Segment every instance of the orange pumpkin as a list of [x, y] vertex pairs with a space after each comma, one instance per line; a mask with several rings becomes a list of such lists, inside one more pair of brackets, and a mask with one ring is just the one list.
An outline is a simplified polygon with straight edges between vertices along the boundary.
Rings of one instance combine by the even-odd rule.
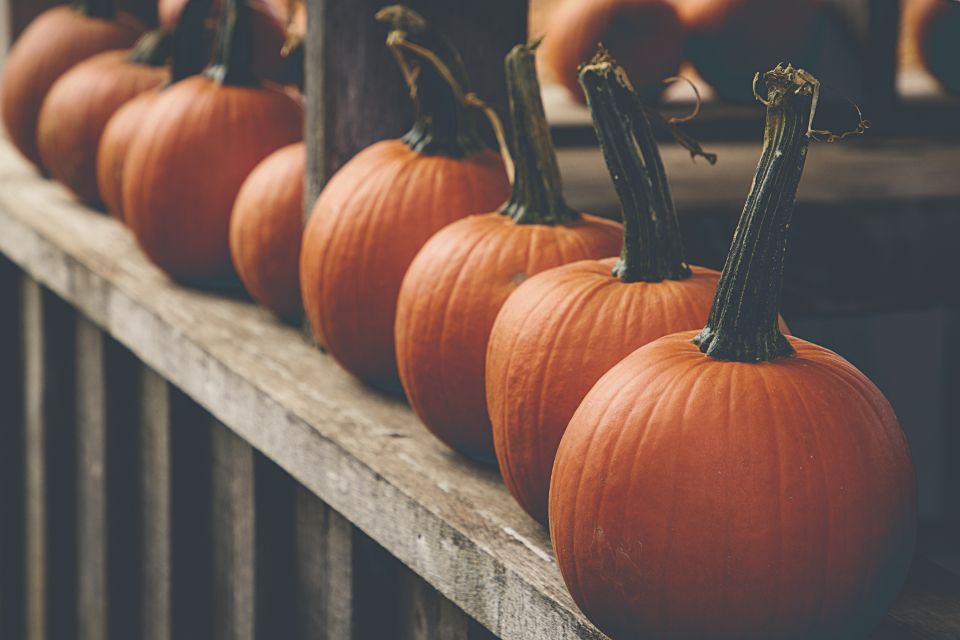
[[65, 185], [87, 204], [98, 205], [101, 201], [97, 185], [96, 156], [101, 135], [109, 119], [120, 106], [142, 92], [158, 87], [169, 79], [169, 70], [166, 65], [171, 43], [171, 34], [158, 30], [146, 34], [132, 51], [109, 51], [95, 55], [79, 63], [65, 73], [53, 84], [44, 101], [38, 120], [38, 149], [43, 165], [52, 177]]
[[[107, 122], [100, 137], [96, 160], [97, 188], [101, 200], [111, 214], [123, 221], [122, 183], [123, 165], [131, 142], [139, 131], [152, 103], [160, 92], [160, 88], [146, 91], [129, 100], [116, 110]], [[169, 82], [173, 83], [200, 72], [209, 58], [209, 42], [205, 26], [210, 0], [190, 0], [189, 9], [182, 12], [175, 30]]]
[[579, 65], [590, 59], [599, 43], [603, 44], [623, 65], [642, 94], [648, 97], [658, 96], [663, 87], [662, 80], [677, 73], [684, 56], [684, 30], [676, 10], [669, 0], [567, 0], [554, 11], [539, 53], [543, 65], [551, 78], [563, 84], [577, 100], [583, 101], [583, 94], [579, 85], [577, 72]]
[[620, 258], [581, 261], [545, 271], [524, 282], [504, 303], [491, 330], [486, 358], [486, 395], [499, 467], [508, 489], [530, 515], [546, 525], [549, 483], [557, 447], [571, 417], [590, 387], [610, 368], [634, 350], [664, 335], [700, 327], [705, 323], [720, 274], [714, 270], [688, 266], [684, 260], [679, 225], [660, 155], [642, 104], [630, 88], [626, 75], [607, 54], [599, 56], [580, 73], [600, 144], [621, 200], [624, 222], [624, 237]]
[[230, 213], [240, 185], [254, 167], [272, 151], [302, 138], [302, 105], [286, 92], [259, 86], [252, 72], [251, 11], [245, 0], [228, 0], [220, 29], [218, 51], [203, 76], [192, 76], [159, 93], [141, 124], [142, 131], [132, 140], [123, 167], [123, 207], [125, 218], [145, 254], [173, 278], [203, 284], [222, 284], [234, 277], [228, 243]]
[[45, 96], [55, 81], [74, 64], [97, 53], [113, 49], [128, 49], [144, 30], [134, 17], [122, 12], [115, 12], [113, 0], [83, 0], [72, 5], [52, 8], [39, 15], [23, 32], [14, 44], [5, 61], [2, 84], [2, 112], [4, 125], [14, 145], [29, 160], [39, 166], [40, 159], [37, 147], [37, 118]]
[[257, 302], [284, 319], [295, 320], [301, 315], [302, 307], [299, 282], [299, 261], [303, 221], [304, 180], [306, 157], [305, 144], [300, 142], [279, 149], [262, 161], [245, 180], [236, 199], [230, 221], [230, 247], [235, 269], [246, 289]]
[[[254, 73], [258, 78], [281, 81], [286, 73], [284, 59], [281, 53], [286, 39], [285, 28], [287, 12], [285, 0], [248, 0], [253, 13], [253, 47], [255, 52]], [[158, 7], [158, 17], [161, 27], [172, 28], [179, 20], [189, 0], [160, 0]], [[225, 5], [224, 0], [212, 0], [215, 16], [221, 13]]]
[[688, 32], [687, 51], [699, 74], [726, 100], [748, 102], [753, 99], [747, 80], [763, 69], [767, 69], [786, 59], [792, 59], [804, 52], [812, 33], [820, 0], [680, 0], [679, 10], [682, 21]]
[[614, 637], [739, 640], [865, 637], [897, 594], [910, 563], [916, 523], [915, 479], [907, 443], [888, 401], [865, 376], [836, 353], [779, 332], [777, 318], [786, 237], [808, 144], [807, 132], [816, 80], [805, 72], [779, 66], [765, 75], [768, 105], [765, 144], [755, 181], [732, 244], [705, 329], [674, 334], [641, 347], [606, 373], [589, 392], [568, 425], [557, 454], [550, 489], [549, 524], [559, 566], [576, 603], [599, 628]]
[[514, 159], [516, 166], [512, 198], [497, 212], [472, 216], [452, 224], [435, 234], [417, 255], [404, 278], [397, 304], [396, 343], [400, 378], [411, 405], [432, 433], [452, 448], [477, 460], [494, 460], [492, 430], [487, 410], [484, 377], [488, 338], [498, 312], [509, 295], [528, 277], [565, 263], [614, 255], [620, 249], [621, 226], [614, 222], [575, 212], [563, 200], [559, 169], [541, 104], [532, 48], [521, 44], [507, 56], [507, 73], [514, 138]]
[[[477, 110], [460, 103], [455, 93], [432, 66], [421, 64], [417, 84], [418, 118], [412, 130], [401, 140], [380, 141], [357, 154], [330, 179], [317, 201], [305, 229], [301, 257], [301, 283], [303, 300], [313, 331], [324, 346], [344, 368], [373, 386], [394, 389], [398, 388], [394, 343], [394, 321], [397, 297], [405, 270], [424, 243], [439, 229], [464, 216], [494, 209], [509, 196], [509, 185], [500, 156], [488, 149], [477, 132]], [[378, 19], [389, 22], [415, 44], [433, 50], [463, 89], [469, 85], [459, 54], [419, 16], [406, 8], [392, 7], [379, 12]]]
[[929, 72], [940, 82], [944, 89], [953, 94], [960, 95], [960, 20], [960, 3], [950, 0], [935, 0], [924, 7], [919, 21], [917, 37], [922, 61]]

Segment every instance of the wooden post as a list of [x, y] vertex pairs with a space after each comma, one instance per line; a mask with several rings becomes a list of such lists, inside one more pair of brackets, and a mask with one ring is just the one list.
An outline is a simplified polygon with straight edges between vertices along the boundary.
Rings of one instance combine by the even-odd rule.
[[299, 571], [298, 577], [299, 609], [299, 637], [304, 639], [331, 640], [354, 638], [352, 617], [353, 603], [353, 548], [351, 524], [303, 487], [299, 487], [297, 493], [297, 507], [296, 542]]
[[[308, 0], [308, 35], [306, 40], [305, 75], [307, 101], [306, 128], [307, 154], [306, 213], [310, 212], [313, 202], [328, 178], [358, 151], [378, 140], [401, 135], [412, 123], [409, 95], [395, 63], [385, 47], [386, 29], [372, 19], [377, 10], [392, 3], [388, 0]], [[528, 3], [517, 0], [410, 0], [407, 4], [448, 35], [462, 53], [476, 93], [505, 113], [506, 97], [502, 59], [510, 48], [526, 38]]]
[[23, 638], [24, 600], [23, 595], [24, 557], [24, 463], [23, 385], [22, 352], [22, 312], [20, 302], [21, 271], [12, 263], [0, 256], [0, 638]]
[[76, 627], [76, 543], [74, 387], [74, 310], [28, 276], [24, 276], [22, 294], [24, 338], [25, 432], [24, 448], [25, 482], [25, 555], [26, 639], [31, 640], [73, 637]]
[[212, 428], [212, 501], [214, 605], [214, 638], [221, 640], [255, 640], [255, 560], [254, 465], [252, 448], [224, 425], [214, 421]]

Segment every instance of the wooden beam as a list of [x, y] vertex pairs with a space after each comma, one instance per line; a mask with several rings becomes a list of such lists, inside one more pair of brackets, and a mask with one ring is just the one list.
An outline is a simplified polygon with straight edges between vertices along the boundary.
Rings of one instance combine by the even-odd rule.
[[[305, 138], [308, 150], [306, 194], [307, 213], [328, 178], [358, 151], [378, 140], [401, 135], [412, 123], [410, 101], [399, 71], [384, 44], [387, 30], [372, 19], [377, 10], [390, 3], [386, 0], [308, 0], [308, 35], [306, 39], [305, 72], [307, 106]], [[526, 39], [527, 3], [514, 0], [410, 0], [407, 4], [448, 35], [462, 53], [476, 93], [504, 112], [506, 96], [502, 60], [510, 47]]]

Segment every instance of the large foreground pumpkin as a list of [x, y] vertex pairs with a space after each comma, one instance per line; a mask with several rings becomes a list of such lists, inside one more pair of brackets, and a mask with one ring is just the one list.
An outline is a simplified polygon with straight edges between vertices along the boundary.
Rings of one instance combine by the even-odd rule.
[[145, 255], [173, 278], [202, 284], [221, 284], [234, 276], [228, 244], [230, 214], [237, 192], [250, 171], [272, 151], [302, 138], [302, 105], [284, 91], [262, 87], [252, 73], [251, 11], [245, 0], [227, 0], [220, 28], [216, 56], [204, 75], [190, 77], [160, 93], [145, 116], [140, 133], [132, 140], [123, 169], [123, 206], [125, 217]]
[[304, 179], [306, 159], [305, 143], [299, 142], [279, 149], [263, 160], [251, 173], [244, 182], [234, 204], [230, 225], [230, 247], [235, 269], [242, 282], [255, 301], [286, 320], [294, 320], [300, 317], [302, 310], [299, 280], [299, 262], [303, 222]]
[[209, 13], [211, 0], [189, 0], [187, 7], [181, 14], [174, 31], [170, 70], [169, 84], [144, 92], [129, 100], [116, 110], [104, 127], [98, 144], [96, 161], [97, 187], [100, 198], [110, 213], [123, 220], [122, 182], [123, 168], [130, 144], [142, 128], [142, 124], [154, 101], [162, 89], [200, 72], [209, 60], [210, 44], [205, 24]]
[[753, 187], [732, 244], [706, 328], [662, 338], [635, 351], [597, 382], [572, 418], [559, 447], [550, 490], [550, 529], [560, 569], [577, 604], [600, 628], [615, 638], [787, 640], [864, 638], [898, 593], [910, 563], [916, 527], [916, 489], [909, 449], [894, 412], [879, 390], [851, 364], [828, 349], [782, 334], [776, 325], [786, 237], [808, 144], [807, 131], [817, 81], [803, 71], [779, 67], [765, 75], [768, 106], [765, 145]]
[[96, 158], [101, 135], [109, 119], [120, 106], [142, 92], [159, 87], [169, 79], [169, 70], [166, 65], [170, 53], [172, 34], [157, 30], [146, 34], [132, 51], [105, 51], [79, 63], [61, 76], [53, 85], [45, 98], [38, 122], [38, 149], [43, 165], [52, 177], [64, 184], [83, 201], [92, 205], [99, 205], [101, 200], [97, 185]]
[[508, 489], [531, 516], [546, 524], [550, 477], [556, 450], [567, 424], [586, 393], [606, 371], [637, 348], [667, 334], [702, 327], [706, 321], [720, 273], [713, 270], [685, 264], [677, 216], [658, 149], [644, 109], [623, 72], [608, 56], [602, 55], [581, 70], [581, 78], [604, 155], [620, 198], [624, 221], [624, 237], [620, 259], [584, 260], [546, 271], [524, 282], [505, 302], [491, 331], [486, 362], [486, 391], [498, 463]]
[[33, 163], [39, 165], [40, 159], [36, 143], [38, 113], [48, 90], [61, 75], [75, 64], [97, 53], [113, 49], [127, 49], [135, 42], [144, 29], [130, 14], [115, 11], [113, 0], [82, 0], [69, 7], [63, 6], [52, 8], [39, 15], [18, 38], [4, 62], [2, 86], [2, 111], [4, 126], [17, 149]]
[[503, 301], [528, 277], [565, 263], [615, 255], [620, 248], [621, 225], [571, 210], [563, 199], [559, 170], [543, 111], [531, 48], [520, 44], [507, 57], [507, 76], [513, 126], [515, 174], [512, 198], [497, 212], [472, 216], [452, 224], [435, 234], [417, 255], [404, 278], [398, 301], [396, 336], [398, 366], [403, 387], [414, 410], [434, 435], [451, 447], [468, 456], [490, 462], [494, 459], [492, 431], [486, 405], [485, 364], [489, 334]]
[[[413, 128], [403, 139], [378, 142], [356, 155], [331, 178], [318, 199], [304, 233], [301, 261], [302, 298], [313, 330], [324, 346], [344, 368], [375, 387], [398, 388], [394, 343], [394, 321], [397, 297], [404, 273], [418, 251], [432, 234], [455, 219], [496, 208], [509, 195], [509, 185], [500, 157], [486, 146], [477, 131], [478, 110], [461, 103], [453, 89], [426, 60], [420, 60], [417, 86], [418, 118]], [[463, 90], [468, 90], [467, 74], [459, 55], [446, 38], [429, 27], [420, 16], [405, 8], [393, 7], [382, 10], [377, 16], [418, 46], [432, 50]]]

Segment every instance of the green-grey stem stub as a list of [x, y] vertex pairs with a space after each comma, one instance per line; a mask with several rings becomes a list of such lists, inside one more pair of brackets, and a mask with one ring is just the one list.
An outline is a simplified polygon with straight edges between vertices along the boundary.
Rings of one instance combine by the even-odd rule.
[[111, 20], [116, 17], [116, 6], [114, 0], [75, 0], [72, 5], [75, 10], [91, 18], [97, 18]]
[[169, 31], [162, 28], [157, 28], [146, 33], [139, 39], [130, 52], [126, 59], [130, 62], [155, 67], [164, 66], [170, 58], [173, 48], [174, 35]]
[[767, 108], [763, 150], [750, 193], [733, 238], [707, 324], [694, 340], [702, 352], [716, 359], [746, 362], [763, 362], [794, 354], [794, 349], [779, 328], [779, 308], [786, 243], [797, 191], [806, 159], [814, 97], [820, 85], [810, 73], [789, 66], [779, 65], [764, 74], [768, 97], [758, 97]]
[[[414, 151], [430, 155], [444, 155], [456, 158], [466, 157], [488, 147], [479, 132], [477, 109], [463, 103], [463, 96], [470, 92], [470, 84], [465, 64], [458, 50], [445, 35], [434, 28], [419, 14], [404, 5], [391, 5], [379, 10], [374, 17], [378, 22], [388, 25], [398, 40], [408, 43], [413, 47], [398, 47], [395, 56], [411, 56], [416, 60], [417, 76], [406, 80], [415, 84], [410, 89], [417, 116], [412, 129], [401, 139]], [[450, 79], [445, 78], [434, 62], [439, 62], [450, 75]], [[417, 49], [436, 58], [432, 61], [410, 50]], [[451, 86], [451, 79], [457, 86]]]
[[535, 64], [535, 45], [520, 44], [513, 48], [506, 57], [505, 64], [513, 137], [513, 157], [515, 172], [511, 197], [500, 209], [501, 213], [510, 216], [515, 223], [556, 225], [580, 220], [580, 214], [566, 204], [562, 191], [562, 182], [556, 155], [545, 116]]
[[225, 0], [215, 42], [213, 59], [204, 72], [205, 76], [223, 85], [256, 87], [260, 84], [253, 70], [254, 54], [253, 18], [249, 0]]
[[684, 258], [678, 219], [662, 160], [644, 107], [624, 71], [606, 50], [601, 49], [591, 62], [581, 67], [579, 79], [585, 92], [599, 142], [622, 207], [624, 226], [624, 241], [620, 258], [612, 274], [625, 282], [660, 282], [667, 279], [678, 280], [690, 277], [692, 273]]

